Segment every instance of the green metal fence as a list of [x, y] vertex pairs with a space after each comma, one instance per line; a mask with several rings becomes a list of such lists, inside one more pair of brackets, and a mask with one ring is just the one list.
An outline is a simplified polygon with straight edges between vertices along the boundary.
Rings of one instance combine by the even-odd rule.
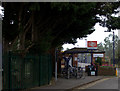
[[38, 55], [40, 56], [27, 55], [26, 57], [22, 58], [21, 56], [14, 54], [10, 54], [12, 53], [5, 55], [3, 57], [3, 67], [4, 71], [3, 72], [3, 90], [10, 89], [20, 89], [31, 88], [37, 86], [46, 85], [44, 84], [49, 84], [50, 81], [52, 77], [52, 60], [50, 55]]

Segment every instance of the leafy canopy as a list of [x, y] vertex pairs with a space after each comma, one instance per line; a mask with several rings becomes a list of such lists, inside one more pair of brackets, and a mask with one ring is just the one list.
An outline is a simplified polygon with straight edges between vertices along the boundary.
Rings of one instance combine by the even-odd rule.
[[[92, 2], [94, 3], [72, 2], [56, 3], [50, 2], [52, 3], [41, 2], [37, 2], [35, 3], [3, 3], [3, 4], [5, 11], [3, 21], [3, 37], [10, 42], [14, 43], [16, 42], [13, 42], [17, 36], [21, 41], [22, 37], [20, 37], [20, 35], [24, 35], [23, 40], [26, 40], [21, 43], [22, 47], [24, 45], [26, 49], [32, 43], [34, 43], [33, 49], [40, 50], [48, 50], [52, 48], [54, 48], [61, 45], [65, 43], [75, 43], [77, 38], [80, 38], [85, 37], [89, 34], [90, 34], [94, 31], [95, 31], [93, 27], [98, 22], [102, 23], [99, 17], [95, 16], [98, 15], [105, 15], [112, 14], [117, 7], [118, 9], [118, 5], [115, 3], [98, 3]], [[111, 11], [108, 10], [109, 4], [111, 7]]]

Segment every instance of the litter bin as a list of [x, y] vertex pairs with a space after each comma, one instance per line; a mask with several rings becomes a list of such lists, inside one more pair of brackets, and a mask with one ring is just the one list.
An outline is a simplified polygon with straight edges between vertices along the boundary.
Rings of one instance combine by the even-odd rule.
[[97, 70], [93, 65], [89, 65], [88, 68], [88, 76], [96, 76], [97, 74]]

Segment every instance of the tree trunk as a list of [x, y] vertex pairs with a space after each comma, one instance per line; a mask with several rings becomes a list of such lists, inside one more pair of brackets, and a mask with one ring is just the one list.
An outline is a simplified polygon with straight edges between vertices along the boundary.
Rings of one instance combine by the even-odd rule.
[[20, 32], [19, 37], [20, 43], [19, 41], [20, 47], [17, 49], [21, 50], [24, 50], [24, 48], [25, 36], [24, 31], [22, 27], [23, 27], [22, 24], [22, 17], [23, 9], [23, 5], [22, 3], [19, 13], [18, 21], [19, 19], [18, 28]]
[[32, 34], [31, 32], [32, 36], [32, 42], [36, 42], [38, 39], [38, 31], [36, 27], [35, 26], [35, 12], [33, 10], [32, 15]]
[[25, 50], [25, 34], [23, 33], [22, 32], [19, 36], [20, 41], [20, 45], [19, 50]]
[[3, 43], [2, 47], [3, 45], [3, 54], [10, 52], [9, 51], [9, 41], [5, 40], [5, 38], [3, 38], [2, 43], [3, 41], [2, 45]]

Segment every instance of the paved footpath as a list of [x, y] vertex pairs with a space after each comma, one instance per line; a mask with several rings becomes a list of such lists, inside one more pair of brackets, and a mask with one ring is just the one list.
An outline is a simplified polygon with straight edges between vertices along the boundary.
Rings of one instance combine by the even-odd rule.
[[83, 78], [78, 79], [74, 78], [67, 79], [63, 78], [58, 78], [57, 82], [55, 84], [44, 86], [33, 88], [29, 90], [32, 91], [36, 91], [37, 90], [38, 91], [42, 89], [42, 90], [45, 89], [52, 89], [50, 90], [55, 89], [72, 89], [78, 86], [80, 86], [91, 82], [96, 81], [107, 77], [101, 76], [86, 76], [85, 79]]

